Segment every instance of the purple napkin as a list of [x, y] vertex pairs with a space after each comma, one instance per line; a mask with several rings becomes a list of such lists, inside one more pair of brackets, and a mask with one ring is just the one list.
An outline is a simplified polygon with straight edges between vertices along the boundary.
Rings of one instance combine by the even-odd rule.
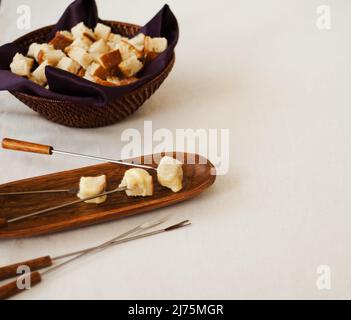
[[[150, 63], [145, 66], [138, 76], [140, 78], [137, 82], [121, 87], [108, 87], [99, 85], [77, 76], [71, 73], [49, 66], [45, 70], [50, 90], [48, 90], [33, 82], [27, 79], [11, 73], [9, 66], [13, 57], [18, 51], [26, 56], [27, 50], [14, 42], [0, 46], [0, 90], [6, 90], [10, 91], [14, 90], [33, 95], [58, 100], [63, 100], [93, 105], [102, 106], [136, 89], [155, 77], [166, 67], [172, 57], [176, 45], [178, 40], [179, 32], [177, 20], [167, 4], [139, 31], [145, 34], [154, 37], [164, 37], [168, 39], [168, 48]], [[89, 27], [94, 27], [99, 21], [96, 4], [94, 0], [76, 0], [67, 8], [62, 16], [49, 35], [45, 42], [50, 41], [58, 30], [70, 30], [73, 26], [82, 21]]]

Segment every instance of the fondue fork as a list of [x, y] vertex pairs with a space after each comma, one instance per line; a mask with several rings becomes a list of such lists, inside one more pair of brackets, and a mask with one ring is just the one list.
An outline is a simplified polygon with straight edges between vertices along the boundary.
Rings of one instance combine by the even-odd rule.
[[52, 266], [56, 261], [87, 252], [90, 250], [94, 250], [110, 244], [115, 243], [115, 244], [122, 239], [126, 242], [126, 237], [135, 234], [137, 234], [142, 231], [146, 231], [159, 225], [164, 223], [169, 217], [164, 217], [157, 220], [148, 221], [144, 222], [137, 226], [127, 231], [100, 245], [73, 252], [67, 253], [59, 256], [53, 257], [49, 256], [45, 256], [25, 261], [20, 262], [2, 267], [0, 267], [0, 281], [10, 278], [18, 276], [17, 272], [17, 268], [24, 265], [29, 267], [31, 271], [34, 271]]
[[[12, 282], [6, 284], [0, 287], [0, 299], [7, 299], [11, 297], [24, 291], [23, 289], [19, 289], [17, 285], [19, 280], [23, 280], [27, 277], [29, 277], [31, 281], [31, 287], [32, 287], [38, 284], [42, 281], [42, 276], [46, 275], [57, 269], [62, 267], [82, 257], [91, 253], [95, 253], [99, 251], [118, 244], [151, 236], [181, 228], [190, 225], [191, 223], [188, 219], [183, 221], [172, 225], [168, 227], [146, 233], [143, 233], [135, 236], [131, 236], [126, 238], [121, 238], [123, 235], [117, 237], [98, 246], [90, 248], [74, 253], [72, 253], [58, 257], [52, 259], [49, 257], [51, 261], [54, 260], [62, 259], [69, 256], [76, 255], [76, 256], [70, 259], [55, 266], [53, 266], [42, 272], [34, 271], [29, 274], [23, 275], [16, 280]], [[46, 267], [51, 266], [52, 263], [48, 265], [43, 265], [32, 270], [38, 270]], [[26, 261], [21, 264], [18, 264], [6, 267], [11, 267], [16, 266], [25, 265]], [[128, 232], [130, 232], [137, 228], [134, 228]]]
[[41, 194], [52, 193], [66, 193], [75, 195], [76, 194], [80, 191], [79, 190], [78, 188], [73, 188], [71, 189], [66, 189], [40, 190], [26, 191], [14, 192], [0, 193], [0, 196], [6, 196], [25, 195]]
[[157, 168], [151, 166], [126, 162], [119, 160], [112, 159], [87, 155], [65, 151], [56, 150], [51, 146], [34, 143], [6, 138], [2, 142], [2, 148], [11, 150], [27, 152], [42, 154], [49, 155], [57, 154], [88, 159], [97, 161], [101, 162], [114, 163], [127, 166], [143, 168], [146, 169], [157, 170]]
[[18, 221], [41, 215], [45, 213], [51, 212], [55, 210], [67, 207], [76, 204], [95, 199], [100, 197], [127, 190], [126, 186], [125, 187], [117, 188], [113, 190], [105, 192], [95, 196], [87, 197], [86, 198], [73, 201], [69, 202], [59, 205], [45, 209], [41, 210], [28, 214], [14, 218], [8, 219], [4, 218], [0, 218], [0, 228], [5, 227], [9, 224]]

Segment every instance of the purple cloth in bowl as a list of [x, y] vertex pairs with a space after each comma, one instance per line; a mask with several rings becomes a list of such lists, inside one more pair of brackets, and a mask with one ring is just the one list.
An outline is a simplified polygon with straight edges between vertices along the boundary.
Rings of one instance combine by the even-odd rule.
[[[125, 86], [117, 87], [109, 87], [100, 85], [79, 77], [71, 73], [52, 67], [48, 66], [45, 71], [50, 89], [50, 91], [33, 82], [23, 77], [13, 74], [10, 70], [9, 66], [14, 55], [19, 52], [26, 55], [26, 51], [14, 42], [0, 46], [0, 90], [16, 91], [55, 100], [63, 100], [92, 105], [103, 106], [109, 102], [117, 99], [143, 85], [158, 75], [165, 68], [172, 58], [174, 53], [174, 49], [178, 41], [179, 31], [177, 20], [167, 4], [144, 26], [141, 28], [140, 32], [153, 37], [165, 37], [168, 41], [168, 48], [155, 59], [144, 67], [138, 75], [139, 80], [134, 83]], [[51, 40], [56, 32], [60, 30], [70, 30], [73, 26], [82, 21], [89, 27], [94, 27], [99, 21], [97, 8], [94, 0], [76, 0], [68, 7], [52, 30], [48, 37], [47, 42]]]

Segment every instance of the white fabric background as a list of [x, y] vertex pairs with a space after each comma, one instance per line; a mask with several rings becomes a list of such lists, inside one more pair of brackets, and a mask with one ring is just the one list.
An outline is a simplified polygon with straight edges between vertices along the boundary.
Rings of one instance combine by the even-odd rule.
[[[57, 298], [137, 299], [238, 298], [320, 298], [324, 299], [351, 298], [351, 231], [351, 207], [350, 72], [350, 23], [351, 5], [349, 0], [288, 0], [182, 1], [168, 0], [179, 20], [181, 32], [175, 69], [160, 90], [135, 114], [121, 123], [105, 128], [90, 130], [69, 129], [44, 120], [6, 92], [0, 92], [0, 135], [52, 144], [62, 149], [117, 158], [122, 145], [120, 141], [121, 132], [127, 128], [143, 129], [143, 120], [152, 120], [155, 128], [169, 128], [174, 132], [176, 128], [230, 128], [230, 172], [225, 176], [218, 177], [216, 184], [201, 196], [191, 201], [152, 213], [83, 229], [30, 239], [0, 241], [0, 265], [45, 254], [56, 254], [98, 243], [149, 218], [173, 214], [172, 221], [190, 217], [194, 226], [184, 230], [116, 247], [73, 264], [47, 278], [43, 284], [18, 297], [30, 299]], [[59, 157], [55, 159], [0, 150], [0, 183], [91, 164], [86, 161]], [[3, 0], [0, 10], [0, 44], [11, 41], [25, 32], [16, 28], [16, 9], [19, 4], [29, 4], [32, 9], [32, 29], [56, 22], [70, 1], [22, 0]], [[101, 18], [145, 24], [162, 6], [164, 1], [132, 1], [102, 0], [98, 3]], [[316, 7], [322, 4], [330, 5], [332, 14], [332, 30], [322, 32], [316, 28]], [[332, 273], [331, 290], [317, 290], [317, 266], [330, 265]]]

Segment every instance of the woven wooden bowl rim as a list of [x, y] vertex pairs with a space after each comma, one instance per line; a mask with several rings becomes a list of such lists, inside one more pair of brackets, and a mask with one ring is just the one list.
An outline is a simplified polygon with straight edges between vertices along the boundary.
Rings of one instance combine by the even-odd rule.
[[[133, 95], [134, 93], [144, 89], [146, 87], [148, 87], [154, 83], [158, 83], [161, 78], [163, 78], [163, 74], [173, 67], [175, 60], [175, 55], [174, 52], [172, 58], [164, 69], [157, 75], [149, 81], [145, 83], [145, 84], [126, 94], [117, 99], [117, 100], [122, 98], [126, 96]], [[11, 93], [17, 94], [30, 99], [37, 100], [50, 103], [68, 103], [79, 104], [79, 102], [75, 102], [68, 100], [63, 100], [51, 99], [30, 94], [15, 90], [12, 90]], [[47, 29], [52, 29], [55, 25], [50, 25], [35, 30], [22, 36], [14, 41], [14, 43], [21, 43], [25, 39], [30, 39], [32, 35], [34, 39], [38, 33]], [[126, 27], [129, 29], [135, 29], [135, 34], [141, 27], [141, 26], [134, 24], [123, 22], [117, 21], [105, 20], [101, 22], [103, 22], [113, 26], [117, 25], [120, 26]]]

